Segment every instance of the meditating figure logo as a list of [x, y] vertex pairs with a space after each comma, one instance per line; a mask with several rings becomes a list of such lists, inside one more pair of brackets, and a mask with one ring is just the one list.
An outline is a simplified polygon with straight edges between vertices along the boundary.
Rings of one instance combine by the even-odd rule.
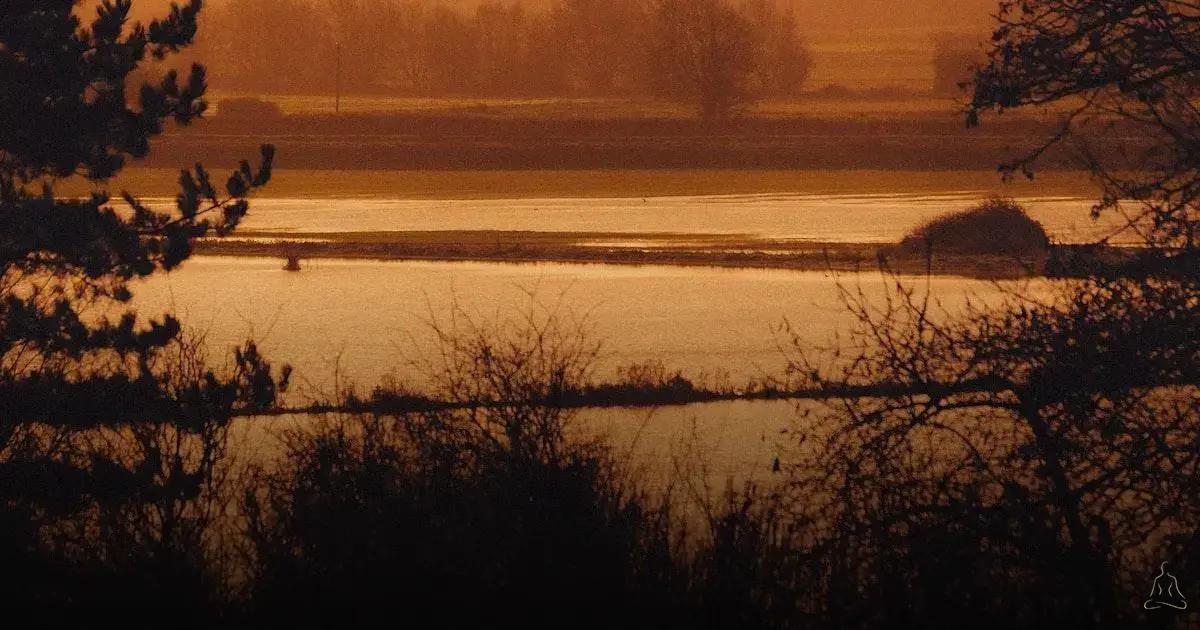
[[1163, 562], [1160, 567], [1160, 574], [1155, 578], [1149, 598], [1143, 605], [1146, 610], [1155, 610], [1167, 607], [1179, 610], [1187, 610], [1187, 603], [1181, 592], [1177, 578], [1166, 570], [1167, 563]]

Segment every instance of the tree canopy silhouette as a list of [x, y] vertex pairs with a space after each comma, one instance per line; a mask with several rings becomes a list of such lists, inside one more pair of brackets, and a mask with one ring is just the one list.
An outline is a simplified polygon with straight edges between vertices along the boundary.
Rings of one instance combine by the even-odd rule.
[[[195, 36], [201, 0], [173, 6], [166, 17], [144, 24], [129, 24], [130, 0], [102, 1], [89, 24], [82, 23], [77, 0], [32, 0], [7, 3], [0, 15], [0, 225], [0, 404], [5, 422], [27, 421], [90, 424], [105, 416], [108, 421], [155, 418], [231, 407], [242, 394], [270, 397], [273, 391], [252, 347], [238, 357], [244, 383], [202, 379], [191, 392], [168, 392], [160, 375], [151, 374], [151, 357], [180, 334], [180, 324], [170, 316], [141, 325], [133, 312], [112, 319], [114, 305], [130, 300], [129, 280], [176, 267], [191, 255], [191, 240], [211, 233], [226, 234], [235, 228], [248, 209], [246, 194], [269, 181], [274, 149], [265, 145], [257, 169], [246, 162], [227, 178], [221, 191], [202, 165], [181, 173], [175, 213], [152, 208], [123, 191], [123, 207], [116, 207], [102, 185], [135, 158], [144, 157], [166, 124], [189, 125], [205, 112], [205, 68], [194, 64], [185, 77], [169, 70], [157, 83], [131, 87], [131, 76], [148, 58], [163, 59], [189, 45]], [[97, 190], [87, 199], [56, 198], [54, 184], [71, 176], [95, 181]]]
[[[860, 290], [843, 293], [857, 327], [830, 355], [803, 350], [793, 369], [816, 386], [847, 393], [873, 387], [879, 396], [845, 395], [802, 439], [822, 445], [796, 462], [793, 474], [799, 519], [826, 527], [815, 550], [829, 555], [833, 588], [856, 596], [837, 613], [855, 622], [887, 626], [878, 610], [915, 625], [940, 626], [968, 616], [994, 626], [1128, 627], [1149, 620], [1140, 593], [1162, 560], [1191, 569], [1198, 565], [1197, 496], [1200, 348], [1195, 341], [1200, 301], [1194, 256], [1195, 201], [1200, 189], [1200, 164], [1194, 150], [1200, 119], [1192, 101], [1200, 57], [1200, 11], [1193, 3], [1144, 0], [1016, 0], [1003, 2], [987, 63], [977, 69], [967, 123], [977, 125], [984, 114], [1025, 107], [1051, 107], [1063, 112], [1062, 127], [1038, 148], [1001, 168], [1029, 175], [1045, 150], [1062, 142], [1072, 145], [1106, 190], [1093, 212], [1123, 211], [1156, 265], [1135, 274], [1094, 277], [1013, 293], [1002, 305], [970, 305], [960, 312], [944, 312], [931, 295], [897, 279], [889, 299], [880, 305]], [[1113, 150], [1096, 151], [1097, 132], [1129, 143], [1121, 163], [1112, 162]]]
[[653, 4], [650, 40], [652, 69], [649, 80], [655, 93], [662, 98], [695, 104], [704, 120], [724, 119], [768, 95], [793, 95], [803, 83], [809, 68], [808, 52], [797, 39], [794, 14], [778, 14], [765, 3], [731, 3], [724, 0], [660, 0]]
[[[1006, 0], [1000, 4], [999, 20], [986, 63], [976, 70], [973, 98], [967, 110], [968, 124], [979, 124], [981, 114], [1031, 106], [1054, 106], [1064, 110], [1062, 128], [1039, 148], [1004, 167], [1031, 175], [1034, 162], [1051, 146], [1069, 142], [1107, 189], [1093, 212], [1124, 211], [1127, 228], [1149, 244], [1196, 249], [1196, 204], [1200, 196], [1200, 154], [1194, 147], [1200, 132], [1200, 112], [1194, 103], [1200, 81], [1200, 5], [1172, 0]], [[1120, 150], [1099, 150], [1084, 131], [1094, 131], [1108, 143], [1121, 142]], [[1104, 157], [1120, 155], [1128, 161], [1119, 165]], [[1139, 202], [1132, 211], [1122, 200]]]
[[[127, 308], [133, 280], [178, 267], [191, 255], [193, 238], [232, 231], [248, 210], [247, 194], [269, 181], [274, 148], [264, 145], [259, 166], [244, 162], [219, 186], [201, 164], [181, 172], [173, 211], [149, 206], [127, 191], [114, 204], [104, 184], [132, 161], [145, 156], [168, 124], [187, 126], [205, 113], [205, 69], [195, 64], [185, 76], [170, 70], [152, 84], [135, 85], [134, 75], [145, 62], [170, 58], [194, 41], [202, 0], [172, 6], [166, 16], [146, 24], [130, 23], [131, 0], [95, 2], [91, 21], [83, 22], [84, 4], [78, 0], [13, 0], [0, 8], [0, 542], [0, 600], [10, 609], [35, 608], [44, 624], [135, 601], [140, 605], [205, 606], [207, 577], [201, 563], [219, 506], [207, 498], [219, 483], [228, 423], [237, 412], [270, 406], [287, 383], [289, 368], [276, 372], [251, 342], [236, 351], [227, 371], [206, 366], [201, 347], [171, 315], [146, 321]], [[86, 178], [95, 192], [83, 200], [57, 197], [54, 186], [67, 178]]]

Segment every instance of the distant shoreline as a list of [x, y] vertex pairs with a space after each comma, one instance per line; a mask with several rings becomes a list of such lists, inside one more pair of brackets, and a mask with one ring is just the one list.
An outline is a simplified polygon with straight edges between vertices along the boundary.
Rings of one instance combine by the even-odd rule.
[[[1033, 151], [1058, 130], [1056, 116], [1011, 115], [991, 118], [981, 129], [967, 129], [963, 113], [939, 108], [923, 112], [858, 114], [835, 104], [823, 115], [801, 115], [784, 111], [708, 123], [679, 113], [664, 116], [635, 111], [592, 112], [585, 104], [573, 104], [554, 114], [540, 109], [511, 111], [415, 110], [343, 113], [303, 113], [268, 116], [213, 116], [187, 128], [171, 128], [142, 165], [167, 168], [202, 161], [209, 167], [236, 167], [240, 159], [256, 156], [260, 143], [276, 144], [281, 169], [387, 170], [546, 170], [802, 169], [939, 171], [968, 169], [993, 170], [999, 164]], [[1120, 128], [1093, 140], [1095, 150], [1118, 161], [1129, 155], [1124, 144], [1139, 142], [1140, 134]], [[1069, 150], [1054, 148], [1043, 154], [1039, 163], [1046, 168], [1070, 168], [1078, 163]]]
[[[598, 169], [368, 170], [296, 169], [280, 168], [259, 197], [329, 199], [481, 200], [485, 199], [614, 198], [786, 194], [842, 195], [974, 193], [983, 196], [1030, 197], [1060, 196], [1096, 199], [1100, 193], [1086, 172], [1044, 170], [1033, 182], [1021, 177], [1005, 182], [994, 169], [932, 171], [906, 170], [850, 169], [842, 170], [742, 169]], [[94, 185], [76, 178], [59, 183], [59, 193], [83, 197], [99, 187], [115, 194], [125, 189], [140, 197], [174, 198], [178, 191], [179, 168], [148, 168], [144, 165], [124, 171], [118, 179]], [[223, 175], [220, 164], [205, 163], [218, 177]]]
[[197, 255], [278, 258], [281, 263], [291, 257], [303, 260], [326, 259], [409, 261], [647, 265], [845, 272], [873, 271], [882, 268], [905, 274], [931, 274], [979, 279], [1014, 279], [1042, 275], [1046, 257], [1011, 257], [991, 255], [915, 257], [894, 255], [891, 245], [731, 239], [722, 243], [712, 242], [682, 246], [671, 240], [675, 235], [627, 235], [632, 239], [649, 241], [649, 246], [598, 246], [588, 244], [589, 239], [607, 236], [569, 233], [407, 232], [287, 235], [249, 232], [232, 239], [198, 241], [196, 248]]

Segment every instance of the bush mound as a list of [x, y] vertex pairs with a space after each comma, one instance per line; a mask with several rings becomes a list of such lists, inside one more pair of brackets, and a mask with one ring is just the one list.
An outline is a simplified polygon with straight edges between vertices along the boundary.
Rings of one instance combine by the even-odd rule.
[[220, 100], [218, 104], [217, 117], [228, 119], [251, 120], [274, 119], [280, 118], [284, 115], [277, 104], [252, 97], [240, 97]]
[[935, 253], [974, 254], [1025, 254], [1041, 252], [1048, 248], [1050, 241], [1043, 227], [1029, 216], [1024, 208], [1011, 199], [994, 198], [983, 202], [971, 208], [935, 219], [916, 229], [901, 241], [899, 248], [903, 254], [923, 254], [928, 251]]

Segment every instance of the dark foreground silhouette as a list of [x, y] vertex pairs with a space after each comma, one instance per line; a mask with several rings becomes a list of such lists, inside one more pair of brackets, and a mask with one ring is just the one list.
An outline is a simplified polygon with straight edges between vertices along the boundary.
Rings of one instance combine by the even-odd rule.
[[[529, 627], [893, 628], [912, 627], [1121, 627], [1187, 621], [1175, 608], [1145, 609], [1147, 586], [1165, 557], [1180, 578], [1151, 599], [1174, 602], [1196, 569], [1200, 422], [1193, 372], [1198, 354], [1196, 288], [1183, 280], [1084, 282], [1033, 307], [1028, 300], [948, 320], [930, 315], [927, 303], [899, 292], [888, 310], [850, 308], [863, 330], [845, 349], [864, 348], [845, 371], [823, 371], [827, 384], [910, 375], [908, 391], [830, 401], [826, 412], [798, 420], [771, 478], [760, 485], [709, 491], [688, 460], [667, 480], [643, 476], [599, 442], [571, 436], [572, 409], [546, 403], [583, 387], [596, 346], [553, 318], [532, 317], [518, 326], [490, 323], [447, 335], [429, 374], [437, 400], [475, 404], [389, 415], [315, 416], [276, 436], [246, 445], [222, 418], [73, 431], [23, 426], [7, 444], [2, 547], [5, 608], [30, 609], [51, 625], [140, 614], [193, 627], [288, 626], [520, 624]], [[807, 373], [812, 355], [797, 356], [797, 373]], [[172, 372], [189, 373], [196, 365], [183, 359]]]
[[239, 440], [231, 419], [274, 407], [290, 380], [247, 343], [219, 370], [174, 320], [115, 315], [130, 298], [132, 280], [175, 268], [190, 256], [194, 238], [232, 232], [248, 210], [247, 194], [271, 178], [271, 148], [257, 169], [243, 162], [219, 187], [201, 165], [182, 173], [175, 211], [155, 211], [128, 194], [119, 213], [104, 192], [79, 201], [54, 197], [55, 180], [81, 174], [99, 188], [131, 158], [143, 157], [166, 123], [188, 124], [204, 112], [205, 71], [200, 65], [133, 90], [126, 79], [147, 57], [164, 58], [192, 43], [202, 2], [194, 0], [147, 26], [128, 24], [130, 2], [103, 2], [85, 26], [72, 0], [18, 0], [0, 15], [0, 364], [0, 602], [7, 623], [40, 626], [326, 627], [411, 625], [440, 627], [985, 628], [1115, 628], [1193, 623], [1178, 605], [1200, 571], [1200, 286], [1196, 264], [1194, 108], [1196, 16], [1159, 2], [1036, 0], [1003, 4], [991, 63], [981, 71], [970, 114], [1104, 92], [1111, 100], [1083, 102], [1156, 131], [1158, 178], [1137, 182], [1096, 171], [1112, 192], [1096, 208], [1105, 212], [1124, 193], [1143, 203], [1149, 266], [1140, 274], [1101, 275], [1059, 285], [1046, 299], [1014, 294], [1007, 304], [935, 317], [936, 300], [898, 282], [891, 299], [872, 304], [850, 288], [843, 294], [855, 329], [833, 353], [796, 348], [790, 378], [814, 389], [844, 393], [786, 434], [771, 483], [712, 492], [689, 460], [668, 480], [644, 477], [600, 443], [572, 435], [563, 394], [585, 391], [595, 345], [553, 318], [484, 325], [446, 335], [429, 373], [445, 406], [405, 413], [312, 419], [273, 442]]

